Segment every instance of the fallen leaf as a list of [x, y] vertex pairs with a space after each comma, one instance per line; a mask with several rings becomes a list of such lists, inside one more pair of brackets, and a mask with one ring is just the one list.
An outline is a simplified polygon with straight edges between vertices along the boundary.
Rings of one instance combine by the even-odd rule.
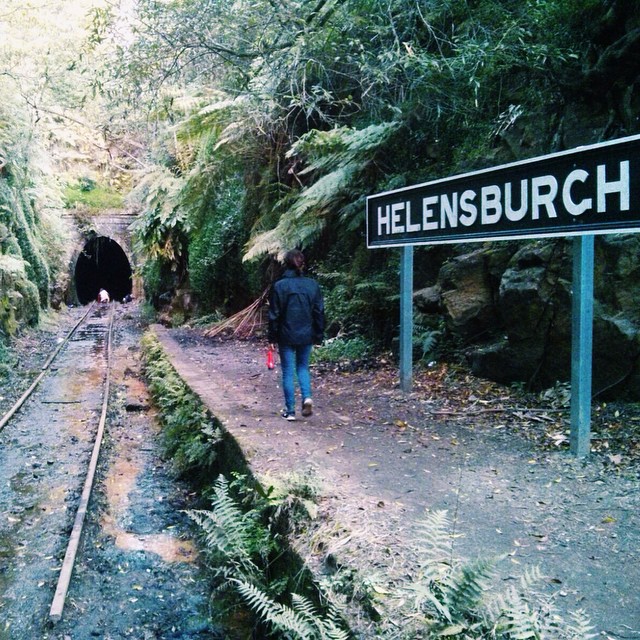
[[442, 630], [439, 634], [437, 635], [441, 637], [456, 636], [462, 633], [466, 628], [464, 625], [457, 624], [459, 625], [452, 625]]

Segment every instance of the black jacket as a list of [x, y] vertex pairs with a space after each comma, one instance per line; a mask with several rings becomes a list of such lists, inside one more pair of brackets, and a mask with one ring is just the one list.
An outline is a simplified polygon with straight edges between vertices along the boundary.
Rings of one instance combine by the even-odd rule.
[[269, 342], [298, 346], [299, 345], [317, 344], [322, 342], [324, 330], [324, 306], [322, 294], [318, 283], [313, 279], [299, 275], [295, 270], [289, 269], [284, 274], [282, 278], [274, 284], [270, 295], [269, 310], [268, 338]]

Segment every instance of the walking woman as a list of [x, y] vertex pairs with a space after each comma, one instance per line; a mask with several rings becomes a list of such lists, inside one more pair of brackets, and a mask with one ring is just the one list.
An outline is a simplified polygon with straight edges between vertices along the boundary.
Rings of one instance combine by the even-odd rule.
[[285, 405], [282, 416], [289, 421], [295, 421], [295, 398], [294, 371], [296, 371], [302, 399], [302, 415], [306, 417], [312, 415], [313, 409], [309, 363], [313, 343], [318, 344], [322, 342], [324, 331], [324, 306], [322, 294], [318, 283], [313, 279], [303, 275], [305, 263], [303, 253], [298, 250], [290, 250], [284, 256], [285, 270], [282, 278], [275, 283], [270, 294], [269, 309], [268, 339], [273, 349], [277, 345], [280, 356], [282, 372], [282, 381]]

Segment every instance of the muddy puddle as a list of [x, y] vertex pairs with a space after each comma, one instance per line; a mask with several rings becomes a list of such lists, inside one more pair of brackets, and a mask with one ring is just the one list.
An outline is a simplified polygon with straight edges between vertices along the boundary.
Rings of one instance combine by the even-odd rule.
[[145, 466], [145, 452], [140, 450], [143, 443], [138, 439], [136, 447], [119, 448], [115, 455], [115, 461], [109, 468], [104, 482], [106, 502], [105, 513], [101, 520], [101, 524], [104, 534], [114, 539], [116, 547], [124, 551], [138, 551], [156, 554], [166, 563], [181, 562], [197, 562], [197, 552], [195, 544], [190, 540], [183, 540], [177, 537], [179, 532], [175, 526], [169, 526], [167, 531], [159, 533], [136, 534], [129, 531], [118, 523], [126, 520], [132, 501], [131, 495], [137, 487]]

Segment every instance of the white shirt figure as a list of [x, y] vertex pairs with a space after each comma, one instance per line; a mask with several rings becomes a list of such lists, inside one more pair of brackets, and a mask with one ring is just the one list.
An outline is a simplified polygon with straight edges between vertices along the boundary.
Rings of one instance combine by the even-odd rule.
[[109, 303], [110, 299], [108, 292], [104, 289], [102, 287], [99, 291], [98, 297], [98, 301], [101, 303]]

